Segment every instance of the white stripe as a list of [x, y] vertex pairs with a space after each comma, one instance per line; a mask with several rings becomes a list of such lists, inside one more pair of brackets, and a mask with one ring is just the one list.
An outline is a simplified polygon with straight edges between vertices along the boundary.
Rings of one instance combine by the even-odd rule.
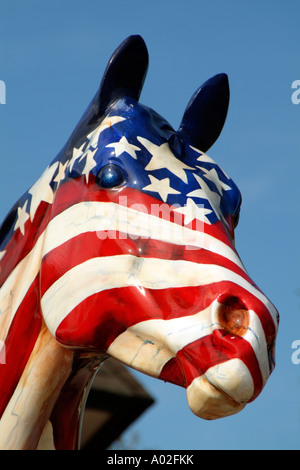
[[253, 395], [254, 391], [254, 381], [248, 368], [242, 360], [238, 358], [235, 358], [211, 367], [205, 372], [205, 376], [211, 384], [213, 384], [216, 388], [225, 392], [229, 396], [239, 403], [247, 403]]
[[[263, 384], [265, 384], [270, 374], [270, 370], [268, 352], [266, 339], [262, 325], [259, 317], [254, 310], [248, 310], [249, 314], [249, 325], [246, 333], [243, 337], [244, 340], [248, 342], [251, 346], [254, 352], [256, 357], [259, 364], [260, 370], [262, 377]], [[215, 307], [213, 311], [213, 318], [216, 323], [218, 322], [218, 302], [215, 302]], [[222, 325], [218, 325], [219, 329]]]
[[163, 367], [177, 352], [188, 344], [211, 333], [218, 325], [212, 322], [211, 307], [208, 308], [196, 314], [173, 319], [165, 320], [160, 319], [144, 321], [130, 327], [113, 341], [109, 347], [107, 352], [113, 357], [117, 358], [132, 367], [141, 371], [152, 374], [158, 377]]
[[[180, 350], [193, 342], [202, 338], [207, 335], [211, 334], [213, 330], [221, 328], [217, 315], [219, 302], [214, 301], [208, 308], [196, 314], [168, 320], [155, 319], [141, 322], [128, 328], [131, 333], [152, 340], [158, 344], [163, 344], [174, 355]], [[255, 312], [251, 310], [249, 312], [250, 318], [248, 331], [243, 337], [251, 346], [258, 361], [262, 378], [263, 384], [265, 384], [270, 374], [267, 346], [264, 332], [259, 318]], [[118, 337], [111, 346], [111, 350], [119, 350]], [[136, 353], [135, 362], [139, 359]]]
[[243, 337], [243, 339], [249, 342], [253, 350], [258, 361], [262, 378], [263, 386], [267, 381], [270, 374], [270, 370], [268, 350], [267, 345], [266, 338], [260, 319], [257, 314], [253, 310], [249, 310], [249, 318], [250, 316], [248, 331]]
[[175, 356], [161, 341], [154, 338], [148, 339], [148, 336], [142, 336], [129, 329], [117, 337], [109, 347], [107, 353], [112, 357], [139, 371], [158, 378], [165, 364]]
[[240, 404], [232, 400], [215, 387], [206, 379], [205, 374], [204, 374], [192, 380], [194, 381], [187, 387], [187, 398], [190, 409], [199, 417], [210, 420], [232, 415], [241, 411], [245, 406], [245, 404]]
[[99, 239], [102, 235], [101, 232], [105, 230], [109, 230], [122, 232], [136, 238], [138, 237], [149, 238], [180, 245], [184, 245], [196, 249], [202, 248], [225, 257], [234, 263], [246, 272], [244, 267], [237, 254], [229, 246], [208, 234], [202, 232], [198, 232], [168, 221], [140, 211], [122, 206], [111, 202], [107, 203], [101, 202], [82, 202], [72, 206], [51, 220], [48, 226], [45, 242], [44, 253], [45, 254], [74, 237], [82, 233], [89, 232], [99, 232]]
[[39, 238], [33, 250], [24, 258], [20, 262], [11, 273], [3, 285], [0, 290], [0, 339], [4, 340], [15, 314], [22, 302], [29, 288], [39, 272], [42, 254], [43, 238], [43, 233]]
[[[213, 265], [203, 265], [183, 260], [168, 260], [152, 258], [141, 258], [130, 255], [115, 255], [117, 256], [93, 258], [69, 270], [50, 287], [42, 298], [42, 307], [46, 322], [50, 330], [53, 334], [60, 323], [78, 304], [88, 297], [103, 290], [128, 286], [134, 286], [152, 289], [164, 289], [174, 287], [203, 286], [209, 284], [224, 281], [229, 281], [245, 289], [265, 303], [267, 300], [260, 292], [242, 277], [224, 267]], [[60, 306], [57, 312], [56, 305]]]

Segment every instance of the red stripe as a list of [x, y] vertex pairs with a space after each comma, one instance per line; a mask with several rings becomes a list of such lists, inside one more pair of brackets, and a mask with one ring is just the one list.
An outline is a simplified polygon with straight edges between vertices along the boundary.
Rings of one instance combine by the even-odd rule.
[[28, 290], [24, 299], [17, 311], [14, 318], [5, 341], [6, 364], [0, 364], [0, 418], [4, 411], [11, 396], [23, 372], [41, 328], [42, 322], [39, 297], [39, 280], [37, 276]]
[[[144, 288], [140, 290], [135, 286], [110, 289], [91, 295], [74, 308], [60, 324], [56, 331], [56, 336], [59, 341], [68, 346], [83, 347], [90, 347], [96, 350], [106, 351], [112, 342], [126, 329], [140, 322], [153, 319], [161, 319], [165, 320], [183, 317], [196, 314], [208, 307], [219, 295], [232, 296], [237, 296], [253, 309], [264, 321], [264, 316], [269, 314], [267, 309], [253, 296], [243, 289], [228, 281], [224, 281], [203, 286], [162, 289], [148, 289]], [[273, 324], [265, 321], [265, 332], [267, 336]]]
[[203, 375], [209, 368], [235, 358], [242, 360], [247, 367], [252, 377], [254, 384], [254, 392], [250, 401], [254, 400], [262, 390], [263, 383], [258, 362], [254, 352], [250, 344], [243, 338], [223, 330], [214, 330], [212, 334], [204, 337], [190, 344], [179, 351], [174, 358], [167, 363], [162, 370], [159, 378], [186, 387], [188, 387], [196, 377]]
[[156, 290], [144, 289], [140, 290], [135, 286], [111, 289], [92, 295], [79, 304], [60, 324], [56, 331], [56, 336], [59, 341], [68, 346], [90, 347], [95, 350], [105, 352], [114, 340], [129, 327], [143, 321], [151, 319], [170, 319], [196, 313], [205, 307], [205, 301], [208, 305], [211, 301], [210, 297], [205, 298], [200, 294], [199, 288], [187, 287], [189, 288]]

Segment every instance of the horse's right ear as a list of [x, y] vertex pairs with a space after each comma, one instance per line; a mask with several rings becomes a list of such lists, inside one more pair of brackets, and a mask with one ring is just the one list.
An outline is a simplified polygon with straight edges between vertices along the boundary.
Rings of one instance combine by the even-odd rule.
[[206, 81], [196, 92], [192, 97], [184, 113], [178, 133], [192, 145], [203, 152], [205, 152], [211, 147], [218, 137], [222, 129], [226, 119], [228, 109], [230, 92], [229, 87], [228, 78], [226, 74], [218, 74]]

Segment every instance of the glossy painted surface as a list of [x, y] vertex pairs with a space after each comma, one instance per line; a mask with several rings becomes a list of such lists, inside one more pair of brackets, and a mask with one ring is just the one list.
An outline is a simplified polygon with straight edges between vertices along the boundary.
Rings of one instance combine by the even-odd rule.
[[220, 74], [207, 81], [193, 96], [185, 111], [178, 131], [154, 111], [138, 102], [148, 65], [148, 56], [145, 44], [139, 36], [131, 36], [117, 49], [109, 63], [99, 90], [66, 145], [35, 184], [20, 198], [2, 225], [0, 235], [0, 310], [0, 338], [5, 344], [6, 364], [0, 365], [0, 448], [36, 448], [41, 437], [58, 449], [76, 448], [80, 418], [79, 410], [90, 379], [101, 362], [109, 355], [142, 372], [186, 388], [188, 402], [193, 412], [202, 418], [213, 419], [236, 413], [261, 392], [274, 366], [274, 349], [279, 317], [275, 308], [249, 277], [234, 247], [234, 232], [240, 212], [241, 195], [233, 180], [205, 153], [221, 132], [227, 114], [229, 91], [227, 76]]

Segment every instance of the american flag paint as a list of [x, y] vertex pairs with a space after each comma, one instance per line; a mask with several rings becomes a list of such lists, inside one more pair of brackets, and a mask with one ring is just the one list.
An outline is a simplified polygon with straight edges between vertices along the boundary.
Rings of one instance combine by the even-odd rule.
[[[45, 427], [49, 430], [56, 448], [75, 448], [78, 440], [78, 407], [86, 384], [103, 358], [111, 356], [144, 373], [186, 388], [189, 405], [194, 413], [207, 420], [236, 413], [261, 392], [274, 366], [274, 347], [278, 324], [278, 313], [273, 305], [249, 277], [234, 247], [234, 229], [237, 224], [242, 196], [232, 180], [205, 152], [220, 133], [227, 113], [227, 76], [215, 76], [198, 90], [187, 107], [179, 131], [175, 131], [165, 119], [138, 101], [147, 67], [147, 53], [142, 38], [134, 36], [127, 39], [112, 56], [99, 91], [66, 145], [33, 186], [18, 200], [1, 227], [0, 250], [0, 339], [5, 351], [5, 363], [0, 364], [0, 436], [2, 448], [36, 448]], [[45, 412], [31, 401], [29, 385], [36, 368], [45, 369], [39, 382], [40, 401], [47, 404]], [[35, 430], [37, 421], [43, 423], [31, 438], [22, 421], [22, 413], [29, 415]], [[47, 373], [56, 384], [55, 392], [47, 394]], [[28, 387], [24, 402], [14, 397]]]

